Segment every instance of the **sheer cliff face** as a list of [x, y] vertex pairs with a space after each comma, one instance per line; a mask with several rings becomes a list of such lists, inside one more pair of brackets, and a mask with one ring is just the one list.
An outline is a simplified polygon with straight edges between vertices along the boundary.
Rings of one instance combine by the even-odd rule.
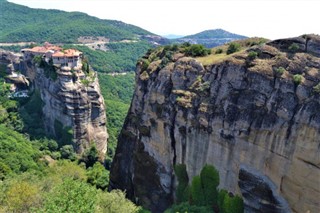
[[[152, 61], [149, 65], [142, 61], [138, 63], [134, 97], [119, 139], [118, 145], [111, 172], [110, 182], [111, 188], [125, 189], [130, 197], [155, 212], [160, 212], [173, 202], [176, 180], [173, 170], [174, 164], [186, 164], [189, 179], [198, 174], [205, 164], [212, 164], [220, 171], [220, 187], [243, 196], [246, 212], [307, 212], [319, 212], [320, 181], [320, 95], [314, 88], [320, 82], [320, 38], [315, 36], [307, 39], [301, 38], [277, 40], [264, 45], [254, 46], [249, 49], [204, 66], [196, 59], [185, 57], [180, 53], [174, 53], [171, 60], [166, 64], [164, 51], [149, 53], [144, 59]], [[298, 50], [294, 53], [288, 51], [293, 43]], [[296, 74], [303, 76], [301, 82], [293, 79]], [[256, 58], [248, 55], [253, 51], [259, 54]], [[280, 67], [286, 68], [283, 73], [279, 72]]]
[[45, 72], [42, 68], [28, 65], [27, 67], [26, 74], [35, 85], [36, 89], [40, 91], [42, 101], [44, 102], [43, 112], [44, 118], [44, 123], [47, 131], [55, 136], [55, 123], [59, 122], [66, 128], [71, 128], [73, 133], [73, 144], [76, 151], [80, 155], [84, 150], [89, 148], [94, 142], [100, 154], [101, 159], [104, 158], [107, 148], [107, 143], [108, 135], [106, 127], [106, 119], [104, 99], [101, 94], [98, 78], [95, 76], [90, 77], [90, 82], [88, 85], [84, 85], [80, 79], [85, 75], [80, 71], [74, 71], [74, 74], [66, 70], [57, 69], [57, 79], [55, 80], [49, 77], [46, 77]]

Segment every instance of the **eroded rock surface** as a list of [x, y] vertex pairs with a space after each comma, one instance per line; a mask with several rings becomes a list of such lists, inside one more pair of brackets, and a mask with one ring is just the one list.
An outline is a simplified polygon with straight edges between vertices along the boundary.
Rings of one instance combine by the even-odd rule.
[[73, 142], [77, 153], [81, 154], [86, 149], [90, 148], [91, 144], [95, 143], [98, 151], [103, 159], [107, 149], [107, 142], [108, 136], [106, 126], [106, 120], [104, 99], [101, 94], [98, 79], [94, 74], [87, 86], [79, 80], [83, 74], [79, 73], [73, 74], [69, 71], [61, 70], [57, 69], [58, 76], [56, 80], [46, 77], [43, 68], [37, 68], [31, 70], [36, 73], [35, 78], [31, 80], [35, 83], [35, 87], [40, 90], [41, 98], [44, 103], [43, 112], [45, 119], [45, 126], [48, 132], [55, 134], [55, 122], [58, 121], [63, 124], [64, 127], [71, 127], [73, 131]]
[[[18, 54], [14, 54], [7, 51], [0, 51], [0, 63], [7, 65], [8, 74], [19, 71], [25, 74], [20, 77], [11, 78], [16, 82], [20, 79], [25, 79], [29, 87], [29, 81], [34, 89], [40, 91], [42, 102], [43, 100], [43, 114], [45, 127], [48, 133], [55, 135], [55, 123], [60, 122], [66, 128], [71, 128], [73, 133], [73, 144], [76, 151], [80, 154], [95, 142], [98, 152], [99, 150], [101, 161], [104, 157], [107, 149], [107, 143], [108, 135], [106, 125], [105, 103], [100, 91], [100, 87], [97, 76], [93, 71], [88, 77], [80, 70], [71, 72], [71, 70], [58, 68], [56, 66], [56, 79], [50, 76], [44, 68], [40, 68], [31, 61], [24, 61]], [[89, 82], [85, 84], [81, 80], [86, 78]]]
[[[240, 167], [245, 166], [256, 170], [274, 185], [273, 191], [285, 200], [293, 212], [320, 212], [320, 180], [320, 95], [315, 88], [320, 82], [319, 36], [312, 36], [308, 41], [312, 48], [306, 48], [301, 44], [306, 44], [306, 37], [285, 40], [254, 46], [247, 50], [228, 56], [223, 59], [205, 66], [197, 59], [186, 57], [182, 53], [172, 52], [169, 60], [164, 49], [148, 53], [138, 64], [135, 91], [131, 106], [121, 133], [111, 171], [110, 188], [125, 189], [129, 197], [155, 212], [161, 212], [173, 203], [176, 180], [173, 169], [174, 164], [186, 164], [189, 179], [198, 174], [205, 164], [212, 164], [220, 171], [220, 187], [241, 195], [241, 191], [238, 185]], [[277, 208], [278, 204], [270, 198], [270, 208]], [[291, 44], [297, 44], [299, 48], [294, 50], [288, 50]], [[257, 52], [257, 58], [249, 58], [249, 52]], [[263, 208], [263, 202], [257, 202], [255, 208]], [[294, 75], [302, 75], [301, 81], [294, 80]], [[254, 195], [248, 190], [249, 196], [264, 196], [259, 193]], [[241, 179], [243, 185], [248, 184], [245, 179]]]

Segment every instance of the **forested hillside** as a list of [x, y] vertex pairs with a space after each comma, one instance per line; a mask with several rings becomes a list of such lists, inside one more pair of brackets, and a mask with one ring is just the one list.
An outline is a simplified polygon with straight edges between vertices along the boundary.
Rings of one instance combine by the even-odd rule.
[[109, 169], [114, 155], [117, 143], [117, 138], [124, 122], [125, 117], [129, 108], [134, 89], [134, 72], [123, 75], [118, 75], [114, 76], [103, 74], [98, 75], [101, 87], [101, 91], [106, 103], [107, 122], [107, 126], [109, 135], [108, 144], [108, 152], [106, 158], [106, 165], [108, 169]]
[[215, 29], [213, 30], [207, 30], [191, 35], [186, 36], [181, 38], [175, 39], [173, 41], [178, 43], [189, 42], [195, 44], [202, 44], [207, 47], [210, 48], [222, 45], [229, 42], [234, 40], [238, 40], [246, 38], [245, 36], [240, 35], [232, 33], [229, 32], [222, 29]]
[[[13, 99], [9, 98], [9, 84], [3, 82], [6, 75], [6, 66], [0, 65], [0, 101], [0, 212], [109, 212], [140, 212], [141, 208], [137, 206], [125, 198], [125, 193], [117, 190], [111, 192], [107, 192], [109, 177], [109, 173], [98, 159], [98, 154], [97, 149], [93, 146], [83, 154], [77, 156], [74, 151], [72, 145], [63, 143], [66, 141], [57, 140], [49, 135], [45, 135], [43, 129], [42, 110], [41, 112], [42, 103], [37, 91], [29, 92], [30, 98], [25, 98]], [[118, 88], [111, 91], [103, 89], [105, 96], [121, 101], [122, 99], [127, 101], [128, 97], [127, 92]], [[108, 80], [114, 87], [123, 81], [110, 79]], [[112, 109], [112, 100], [110, 106]]]
[[0, 30], [0, 42], [12, 42], [25, 41], [44, 42], [46, 41], [56, 43], [76, 43], [78, 38], [81, 36], [103, 36], [108, 38], [113, 41], [119, 41], [125, 39], [136, 39], [141, 35], [152, 35], [152, 33], [135, 26], [118, 21], [110, 20], [104, 20], [90, 16], [84, 13], [76, 12], [67, 12], [56, 10], [33, 9], [28, 7], [19, 5], [2, 0], [0, 1], [1, 7]]
[[88, 59], [91, 65], [95, 71], [106, 73], [113, 72], [123, 72], [134, 71], [137, 60], [145, 54], [153, 45], [145, 41], [140, 41], [138, 42], [126, 43], [116, 42], [105, 44], [107, 51], [97, 50], [93, 50], [86, 46], [74, 45], [66, 45], [63, 47], [70, 48], [75, 48], [83, 52]]

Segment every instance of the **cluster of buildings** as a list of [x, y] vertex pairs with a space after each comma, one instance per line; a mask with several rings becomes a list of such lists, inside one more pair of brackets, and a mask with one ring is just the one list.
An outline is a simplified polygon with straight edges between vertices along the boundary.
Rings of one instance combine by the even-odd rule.
[[51, 58], [53, 63], [55, 65], [57, 65], [62, 67], [77, 68], [81, 68], [82, 65], [81, 60], [83, 55], [80, 51], [73, 49], [67, 49], [63, 50], [61, 47], [53, 45], [47, 42], [45, 42], [43, 46], [38, 46], [31, 48], [22, 49], [21, 51], [23, 55], [25, 60], [31, 60], [36, 56], [40, 56], [47, 62], [49, 62]]

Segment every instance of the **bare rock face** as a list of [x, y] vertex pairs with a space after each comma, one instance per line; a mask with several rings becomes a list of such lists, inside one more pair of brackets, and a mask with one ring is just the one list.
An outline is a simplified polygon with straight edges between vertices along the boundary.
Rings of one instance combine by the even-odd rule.
[[259, 172], [249, 168], [242, 166], [239, 172], [239, 185], [244, 200], [245, 206], [245, 212], [266, 213], [272, 212], [275, 213], [287, 213], [291, 211], [286, 200], [277, 193], [277, 188], [270, 179]]
[[[319, 44], [319, 37], [311, 37], [308, 41], [312, 48], [306, 48], [301, 44], [306, 44], [307, 38], [300, 37], [295, 39], [282, 40], [252, 47], [245, 51], [228, 56], [223, 59], [204, 66], [196, 59], [187, 57], [180, 53], [172, 53], [169, 61], [164, 48], [147, 54], [138, 64], [137, 69], [135, 93], [124, 125], [120, 135], [115, 157], [112, 165], [110, 179], [110, 189], [117, 188], [125, 190], [130, 198], [155, 212], [161, 212], [173, 203], [176, 179], [173, 169], [174, 164], [185, 164], [189, 179], [198, 174], [205, 164], [213, 164], [220, 172], [220, 187], [244, 197], [246, 212], [261, 212], [267, 203], [268, 208], [282, 212], [290, 211], [297, 212], [320, 212], [320, 180], [320, 95], [314, 87], [320, 83], [320, 59], [316, 48]], [[253, 185], [256, 180], [260, 181], [262, 187], [255, 191]], [[250, 58], [249, 53], [254, 51], [258, 54], [257, 58]], [[290, 44], [297, 44], [299, 48], [289, 50]], [[253, 205], [250, 200], [257, 200]]]
[[107, 142], [108, 136], [106, 128], [106, 120], [104, 99], [101, 94], [98, 79], [95, 74], [92, 78], [91, 82], [87, 85], [85, 85], [79, 80], [81, 74], [73, 74], [69, 71], [61, 70], [57, 70], [58, 76], [56, 80], [46, 77], [45, 72], [43, 69], [37, 67], [34, 71], [36, 74], [34, 80], [36, 88], [40, 90], [42, 99], [44, 103], [43, 112], [45, 119], [45, 126], [48, 132], [55, 134], [55, 122], [59, 121], [65, 127], [71, 127], [73, 131], [73, 142], [77, 153], [81, 154], [84, 150], [89, 148], [93, 142], [96, 144], [97, 149], [100, 153], [101, 158], [104, 158], [107, 148]]

